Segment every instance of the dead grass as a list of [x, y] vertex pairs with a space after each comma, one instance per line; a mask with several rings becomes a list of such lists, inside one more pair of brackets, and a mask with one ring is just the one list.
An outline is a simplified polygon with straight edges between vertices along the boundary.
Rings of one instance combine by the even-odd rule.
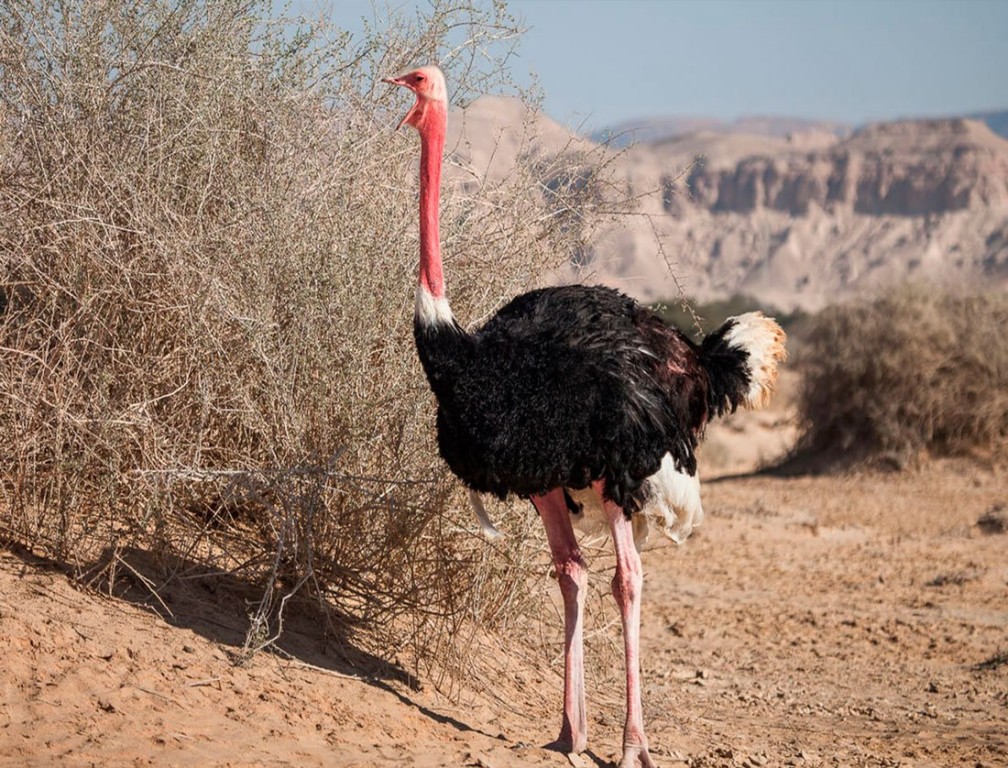
[[841, 464], [867, 459], [882, 460], [901, 466], [923, 454], [948, 455], [995, 449], [1008, 437], [1008, 339], [1003, 332], [1008, 320], [1008, 297], [1002, 294], [954, 295], [930, 286], [901, 289], [874, 301], [827, 309], [811, 320], [801, 361], [805, 376], [798, 402], [804, 429], [801, 448]]
[[[249, 653], [276, 638], [288, 600], [314, 599], [336, 629], [381, 652], [412, 648], [412, 659], [450, 660], [465, 647], [467, 622], [498, 628], [521, 619], [532, 600], [523, 584], [538, 553], [538, 530], [521, 515], [502, 522], [511, 537], [491, 548], [481, 541], [432, 441], [433, 407], [413, 349], [411, 321], [417, 252], [416, 137], [391, 131], [406, 102], [378, 78], [430, 60], [445, 68], [455, 104], [504, 81], [518, 28], [503, 8], [441, 2], [355, 38], [319, 23], [270, 21], [268, 2], [99, 3], [8, 2], [0, 13], [0, 430], [0, 535], [92, 575], [133, 549], [156, 554], [166, 577], [195, 572], [239, 574], [265, 591], [250, 620]], [[554, 184], [544, 196], [539, 178], [585, 179], [584, 164], [603, 160], [579, 157], [574, 171], [530, 161], [501, 184], [476, 177], [445, 192], [442, 217], [450, 294], [458, 317], [476, 320], [549, 268], [578, 254], [592, 226], [585, 210], [600, 201], [596, 184]]]

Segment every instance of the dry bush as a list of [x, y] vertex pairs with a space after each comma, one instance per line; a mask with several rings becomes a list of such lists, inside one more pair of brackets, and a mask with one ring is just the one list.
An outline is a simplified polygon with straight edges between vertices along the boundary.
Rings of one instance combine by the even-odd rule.
[[[471, 619], [493, 628], [518, 620], [530, 600], [522, 582], [539, 550], [527, 513], [504, 522], [511, 537], [491, 547], [480, 540], [433, 443], [433, 404], [413, 349], [412, 321], [417, 253], [417, 137], [392, 130], [407, 101], [378, 78], [430, 60], [444, 67], [456, 104], [504, 80], [517, 28], [503, 8], [436, 3], [422, 15], [396, 16], [358, 39], [316, 23], [271, 20], [268, 2], [93, 3], [16, 0], [0, 9], [0, 511], [0, 538], [13, 539], [92, 575], [136, 549], [157, 555], [163, 574], [227, 572], [266, 588], [246, 643], [252, 651], [275, 639], [289, 595], [312, 595], [336, 629], [377, 650], [414, 647], [415, 661], [459, 648], [460, 628]], [[542, 194], [543, 160], [529, 157], [508, 180], [494, 184], [470, 172], [468, 183], [445, 189], [443, 233], [452, 305], [465, 323], [484, 317], [501, 301], [583, 247], [590, 223], [583, 210], [599, 201], [582, 185], [557, 186]], [[544, 172], [562, 176], [562, 158]]]
[[923, 453], [958, 454], [998, 446], [1008, 437], [1008, 339], [1003, 332], [1008, 325], [1008, 296], [1001, 294], [965, 296], [949, 294], [931, 287], [901, 289], [871, 302], [829, 308], [812, 319], [800, 365], [804, 368], [804, 383], [798, 399], [804, 430], [801, 447], [830, 461], [843, 463], [878, 458], [901, 465]]

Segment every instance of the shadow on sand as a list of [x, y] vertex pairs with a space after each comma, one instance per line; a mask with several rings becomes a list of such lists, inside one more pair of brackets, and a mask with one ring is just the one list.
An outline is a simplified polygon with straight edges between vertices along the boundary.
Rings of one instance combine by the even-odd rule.
[[[77, 572], [85, 575], [75, 580], [99, 592], [144, 608], [156, 614], [168, 625], [191, 631], [222, 647], [234, 664], [243, 664], [248, 658], [244, 648], [251, 621], [263, 594], [262, 584], [231, 574], [208, 573], [204, 565], [178, 557], [171, 558], [170, 568], [165, 567], [164, 560], [140, 548], [122, 548], [115, 552], [107, 550], [92, 563]], [[335, 616], [311, 599], [301, 599], [285, 613], [282, 636], [261, 652], [296, 661], [325, 672], [353, 678], [392, 695], [430, 720], [463, 732], [479, 733], [492, 738], [498, 737], [416, 701], [408, 694], [422, 690], [421, 682], [402, 666], [360, 648], [350, 638], [354, 624], [349, 617]], [[74, 580], [75, 569], [63, 562], [38, 555], [18, 543], [0, 543], [3, 547], [21, 559], [27, 568], [57, 571]]]
[[875, 471], [900, 471], [907, 463], [894, 456], [882, 456], [851, 454], [838, 455], [828, 450], [813, 450], [796, 448], [773, 463], [750, 471], [730, 473], [704, 478], [703, 483], [707, 485], [760, 477], [783, 478], [812, 477], [862, 468], [869, 468]]

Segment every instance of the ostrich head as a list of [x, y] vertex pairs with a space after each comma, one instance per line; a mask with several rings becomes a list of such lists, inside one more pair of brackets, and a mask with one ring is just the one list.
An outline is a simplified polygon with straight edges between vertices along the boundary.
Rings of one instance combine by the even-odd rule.
[[417, 101], [397, 126], [397, 130], [408, 123], [422, 133], [428, 129], [431, 115], [437, 113], [443, 116], [447, 110], [447, 92], [443, 73], [435, 66], [424, 66], [394, 78], [384, 78], [383, 82], [408, 88], [416, 95]]

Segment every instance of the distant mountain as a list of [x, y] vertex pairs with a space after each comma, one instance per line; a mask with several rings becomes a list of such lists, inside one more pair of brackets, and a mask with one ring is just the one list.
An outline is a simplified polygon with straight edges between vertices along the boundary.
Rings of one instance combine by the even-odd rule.
[[740, 117], [730, 122], [710, 118], [693, 116], [661, 116], [628, 121], [604, 128], [591, 134], [592, 141], [609, 142], [613, 147], [621, 148], [637, 143], [648, 143], [666, 140], [685, 134], [700, 132], [723, 134], [748, 134], [781, 138], [800, 133], [828, 133], [843, 137], [850, 133], [852, 126], [843, 123], [786, 117], [753, 115]]
[[680, 285], [692, 297], [711, 300], [745, 292], [781, 308], [815, 308], [908, 281], [1008, 289], [1008, 141], [989, 128], [1008, 113], [985, 113], [981, 119], [906, 120], [869, 124], [855, 131], [833, 124], [748, 119], [737, 123], [749, 129], [737, 132], [709, 121], [678, 123], [689, 132], [668, 136], [669, 121], [655, 129], [652, 139], [612, 152], [509, 100], [480, 99], [463, 113], [453, 113], [450, 150], [465, 184], [504, 178], [522, 157], [543, 171], [542, 187], [549, 188], [558, 167], [576, 175], [584, 158], [608, 157], [609, 186], [637, 199], [641, 216], [623, 217], [608, 226], [555, 279], [605, 282], [646, 301], [677, 297]]
[[[622, 148], [635, 143], [650, 143], [700, 131], [720, 134], [731, 133], [744, 133], [763, 136], [784, 137], [800, 133], [815, 132], [831, 133], [839, 137], [849, 135], [857, 126], [846, 123], [787, 117], [754, 115], [741, 117], [731, 122], [700, 116], [658, 116], [627, 121], [595, 131], [589, 137], [596, 142], [609, 142], [613, 147]], [[1008, 110], [974, 112], [964, 115], [951, 115], [947, 118], [964, 117], [986, 123], [993, 132], [1008, 139]]]
[[607, 142], [614, 147], [621, 148], [637, 143], [649, 143], [699, 131], [712, 130], [725, 126], [724, 122], [711, 118], [684, 116], [664, 116], [627, 121], [595, 131], [589, 136], [592, 140], [601, 143]]
[[751, 156], [722, 171], [704, 167], [695, 168], [685, 182], [693, 202], [716, 212], [750, 212], [760, 209], [777, 210], [801, 217], [814, 208], [878, 215], [920, 216], [981, 208], [1008, 209], [1008, 143], [979, 121], [951, 119], [903, 121], [871, 124], [855, 132], [851, 137], [817, 150]]
[[968, 118], [984, 121], [993, 132], [1003, 137], [1008, 138], [1008, 110], [1003, 110], [999, 111], [991, 111], [974, 113], [968, 116]]

